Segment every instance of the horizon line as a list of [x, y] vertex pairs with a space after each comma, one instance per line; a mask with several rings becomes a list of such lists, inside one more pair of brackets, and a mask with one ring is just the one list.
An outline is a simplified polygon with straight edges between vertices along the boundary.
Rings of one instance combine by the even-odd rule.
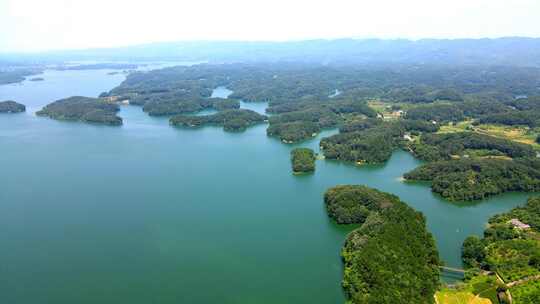
[[529, 39], [531, 40], [540, 39], [540, 37], [513, 35], [511, 36], [487, 37], [457, 37], [447, 38], [427, 37], [421, 38], [389, 37], [385, 38], [379, 37], [358, 37], [350, 36], [327, 38], [322, 37], [318, 38], [286, 39], [282, 40], [274, 39], [254, 40], [246, 39], [200, 39], [178, 40], [171, 40], [144, 42], [114, 46], [104, 46], [80, 48], [50, 49], [38, 50], [10, 51], [4, 52], [0, 50], [0, 56], [5, 55], [35, 55], [51, 53], [72, 52], [82, 51], [103, 50], [128, 48], [163, 44], [186, 43], [259, 43], [269, 43], [280, 44], [300, 42], [325, 41], [352, 40], [363, 41], [404, 41], [415, 42], [432, 40], [447, 41], [470, 40], [493, 40], [516, 39]]

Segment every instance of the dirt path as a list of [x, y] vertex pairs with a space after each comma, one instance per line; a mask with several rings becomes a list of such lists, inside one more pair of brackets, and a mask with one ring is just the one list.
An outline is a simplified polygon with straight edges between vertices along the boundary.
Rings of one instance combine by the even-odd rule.
[[535, 280], [540, 279], [540, 275], [534, 275], [536, 276], [531, 276], [518, 280], [511, 282], [507, 284], [506, 284], [509, 288], [514, 286], [519, 285], [531, 280]]

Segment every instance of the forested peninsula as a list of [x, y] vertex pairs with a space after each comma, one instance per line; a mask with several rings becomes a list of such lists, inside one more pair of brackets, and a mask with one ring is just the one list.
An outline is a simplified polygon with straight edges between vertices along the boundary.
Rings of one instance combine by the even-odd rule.
[[329, 216], [341, 224], [358, 224], [362, 225], [348, 235], [342, 253], [345, 268], [342, 284], [350, 303], [434, 303], [434, 295], [439, 285], [439, 258], [433, 237], [427, 230], [424, 215], [409, 207], [396, 196], [360, 185], [343, 185], [328, 189], [323, 197]]
[[64, 99], [58, 100], [46, 106], [41, 110], [35, 113], [40, 116], [46, 116], [58, 120], [80, 121], [89, 123], [93, 123], [117, 126], [118, 125], [122, 125], [122, 119], [115, 114], [119, 111], [119, 106], [116, 104], [108, 102], [100, 98], [93, 98], [78, 96], [74, 96]]
[[540, 191], [540, 161], [536, 159], [520, 159], [516, 160], [498, 159], [464, 159], [434, 162], [423, 165], [404, 175], [404, 178], [408, 180], [425, 181], [430, 181], [432, 189], [435, 192], [450, 200], [477, 200], [486, 198], [493, 195], [503, 193], [509, 191], [516, 191], [535, 192]]
[[9, 101], [4, 101], [0, 102], [0, 113], [17, 113], [24, 112], [27, 110], [26, 109], [25, 105], [18, 103], [17, 102], [8, 100]]

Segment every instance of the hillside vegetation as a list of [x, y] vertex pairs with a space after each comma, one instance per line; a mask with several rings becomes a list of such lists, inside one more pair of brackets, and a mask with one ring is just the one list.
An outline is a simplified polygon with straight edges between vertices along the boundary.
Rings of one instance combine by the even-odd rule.
[[540, 197], [530, 198], [524, 206], [515, 208], [508, 212], [493, 216], [489, 221], [489, 226], [484, 232], [484, 237], [470, 236], [463, 242], [462, 255], [463, 261], [470, 273], [482, 277], [482, 273], [478, 269], [497, 274], [499, 279], [498, 298], [503, 302], [509, 299], [507, 292], [510, 292], [514, 304], [527, 304], [540, 303]]

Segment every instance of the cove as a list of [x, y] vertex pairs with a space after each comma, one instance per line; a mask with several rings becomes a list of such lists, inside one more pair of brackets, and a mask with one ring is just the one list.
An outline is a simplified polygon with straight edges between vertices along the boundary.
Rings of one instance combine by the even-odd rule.
[[[318, 151], [319, 139], [336, 131], [326, 131], [310, 141], [295, 145], [284, 145], [277, 139], [266, 137], [266, 125], [255, 126], [242, 133], [227, 133], [217, 126], [192, 130], [169, 127], [167, 118], [148, 117], [138, 106], [124, 106], [119, 114], [125, 121], [121, 128], [58, 121], [34, 116], [34, 112], [53, 100], [74, 95], [95, 96], [119, 84], [124, 75], [107, 75], [107, 70], [94, 71], [45, 71], [43, 82], [26, 82], [16, 85], [0, 86], [0, 100], [13, 99], [30, 107], [27, 113], [0, 116], [0, 244], [1, 277], [0, 292], [5, 303], [344, 303], [341, 286], [342, 266], [339, 253], [346, 234], [355, 227], [338, 226], [327, 218], [321, 197], [326, 189], [338, 184], [364, 184], [396, 195], [426, 216], [430, 231], [434, 234], [442, 259], [450, 266], [460, 266], [460, 248], [462, 240], [470, 234], [481, 234], [489, 217], [524, 203], [528, 194], [511, 193], [473, 204], [450, 203], [433, 194], [427, 185], [402, 183], [399, 176], [421, 164], [408, 153], [398, 150], [385, 165], [363, 166], [319, 160], [315, 174], [298, 176], [291, 175], [289, 153], [293, 147], [310, 147]], [[265, 104], [248, 104], [261, 107]]]

